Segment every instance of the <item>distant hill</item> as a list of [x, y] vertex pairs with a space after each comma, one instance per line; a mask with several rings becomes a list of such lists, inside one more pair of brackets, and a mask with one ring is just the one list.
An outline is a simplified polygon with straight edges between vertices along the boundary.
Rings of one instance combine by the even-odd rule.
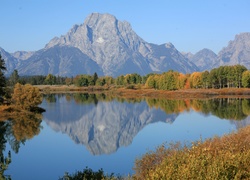
[[243, 33], [236, 35], [235, 40], [229, 42], [228, 46], [224, 48], [217, 54], [208, 49], [203, 49], [195, 54], [187, 53], [181, 53], [170, 43], [159, 45], [148, 43], [136, 34], [129, 23], [125, 21], [119, 21], [112, 15], [108, 14], [92, 13], [85, 20], [83, 24], [75, 25], [64, 35], [52, 39], [43, 49], [33, 52], [20, 51], [10, 54], [0, 47], [0, 52], [5, 60], [7, 68], [7, 75], [11, 74], [16, 68], [20, 75], [45, 75], [49, 74], [64, 76], [74, 76], [78, 74], [92, 74], [96, 71], [99, 76], [103, 75], [116, 77], [123, 74], [136, 73], [143, 75], [153, 72], [161, 73], [170, 70], [177, 71], [183, 73], [191, 73], [195, 71], [201, 71], [208, 70], [223, 65], [227, 65], [240, 64], [250, 68], [250, 33]]
[[217, 58], [218, 58], [216, 54], [211, 50], [205, 48], [205, 49], [200, 50], [200, 51], [195, 54], [191, 56], [189, 54], [189, 58], [193, 63], [197, 64], [196, 65], [199, 69], [199, 71], [203, 71], [212, 69], [214, 64], [217, 62]]

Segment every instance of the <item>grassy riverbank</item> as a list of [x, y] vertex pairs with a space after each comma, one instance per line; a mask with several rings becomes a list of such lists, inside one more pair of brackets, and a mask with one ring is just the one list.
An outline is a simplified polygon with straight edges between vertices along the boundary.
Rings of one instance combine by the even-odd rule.
[[203, 142], [199, 141], [193, 143], [191, 147], [185, 146], [184, 147], [177, 143], [167, 148], [163, 146], [159, 147], [155, 152], [150, 152], [146, 154], [140, 159], [135, 162], [135, 172], [134, 179], [138, 180], [149, 179], [220, 179], [250, 179], [250, 126], [241, 129], [237, 132], [226, 135], [220, 138], [216, 137], [207, 140]]
[[69, 86], [63, 85], [39, 85], [35, 87], [37, 87], [44, 93], [63, 93], [74, 92], [97, 93], [105, 93], [112, 94], [118, 96], [131, 98], [142, 97], [154, 97], [175, 98], [173, 99], [180, 98], [209, 98], [213, 97], [220, 98], [229, 96], [232, 97], [241, 97], [250, 98], [250, 89], [248, 88], [235, 88], [213, 89], [188, 89], [172, 91], [160, 90], [150, 89], [146, 88], [143, 86], [137, 85], [125, 87], [117, 86], [96, 86], [82, 87], [78, 87], [73, 85]]

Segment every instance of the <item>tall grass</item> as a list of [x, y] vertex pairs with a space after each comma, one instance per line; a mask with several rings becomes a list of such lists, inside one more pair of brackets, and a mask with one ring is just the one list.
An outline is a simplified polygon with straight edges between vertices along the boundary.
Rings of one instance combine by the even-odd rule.
[[239, 132], [226, 135], [220, 138], [216, 137], [207, 140], [203, 142], [201, 141], [195, 142], [190, 146], [182, 146], [178, 143], [169, 145], [169, 147], [163, 146], [159, 147], [156, 151], [147, 153], [140, 159], [136, 160], [135, 167], [135, 173], [132, 179], [141, 180], [149, 179], [147, 180], [170, 179], [212, 179], [250, 179], [250, 126], [249, 126], [239, 130]]

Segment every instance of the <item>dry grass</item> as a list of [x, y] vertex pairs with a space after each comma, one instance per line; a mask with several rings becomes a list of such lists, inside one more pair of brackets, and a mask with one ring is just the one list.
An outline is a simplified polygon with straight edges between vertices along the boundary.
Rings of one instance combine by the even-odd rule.
[[133, 98], [144, 97], [162, 97], [171, 99], [196, 98], [221, 98], [230, 96], [231, 97], [235, 97], [250, 98], [250, 89], [246, 88], [235, 88], [213, 89], [187, 89], [172, 91], [149, 89], [148, 89], [140, 85], [134, 85], [133, 88], [114, 86], [96, 86], [82, 87], [78, 87], [73, 85], [69, 86], [65, 85], [39, 85], [35, 87], [37, 87], [44, 93], [50, 93], [77, 92], [100, 93], [111, 94], [115, 95], [119, 97]]
[[37, 85], [34, 87], [38, 87], [43, 93], [54, 93], [61, 92], [59, 93], [68, 92], [90, 92], [97, 91], [95, 92], [108, 90], [108, 86], [95, 86], [83, 87], [79, 87], [72, 85], [69, 86], [65, 85]]

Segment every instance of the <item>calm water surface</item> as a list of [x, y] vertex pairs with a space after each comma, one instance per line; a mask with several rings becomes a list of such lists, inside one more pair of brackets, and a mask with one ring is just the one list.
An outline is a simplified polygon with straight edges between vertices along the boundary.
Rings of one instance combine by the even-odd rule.
[[249, 99], [199, 100], [178, 100], [180, 101], [157, 99], [135, 99], [130, 100], [107, 97], [103, 95], [71, 94], [63, 95], [60, 94], [56, 95], [47, 95], [40, 106], [47, 110], [43, 114], [41, 123], [39, 127], [39, 132], [28, 138], [17, 148], [18, 152], [14, 152], [10, 144], [10, 140], [6, 143], [5, 154], [10, 150], [11, 152], [12, 160], [8, 170], [4, 173], [16, 180], [41, 179], [56, 180], [63, 176], [65, 172], [73, 173], [86, 167], [96, 170], [103, 168], [104, 172], [123, 175], [132, 174], [135, 159], [140, 157], [148, 151], [153, 150], [158, 146], [164, 143], [173, 141], [188, 142], [222, 135], [233, 131], [248, 124], [250, 120], [248, 116], [250, 110]]

